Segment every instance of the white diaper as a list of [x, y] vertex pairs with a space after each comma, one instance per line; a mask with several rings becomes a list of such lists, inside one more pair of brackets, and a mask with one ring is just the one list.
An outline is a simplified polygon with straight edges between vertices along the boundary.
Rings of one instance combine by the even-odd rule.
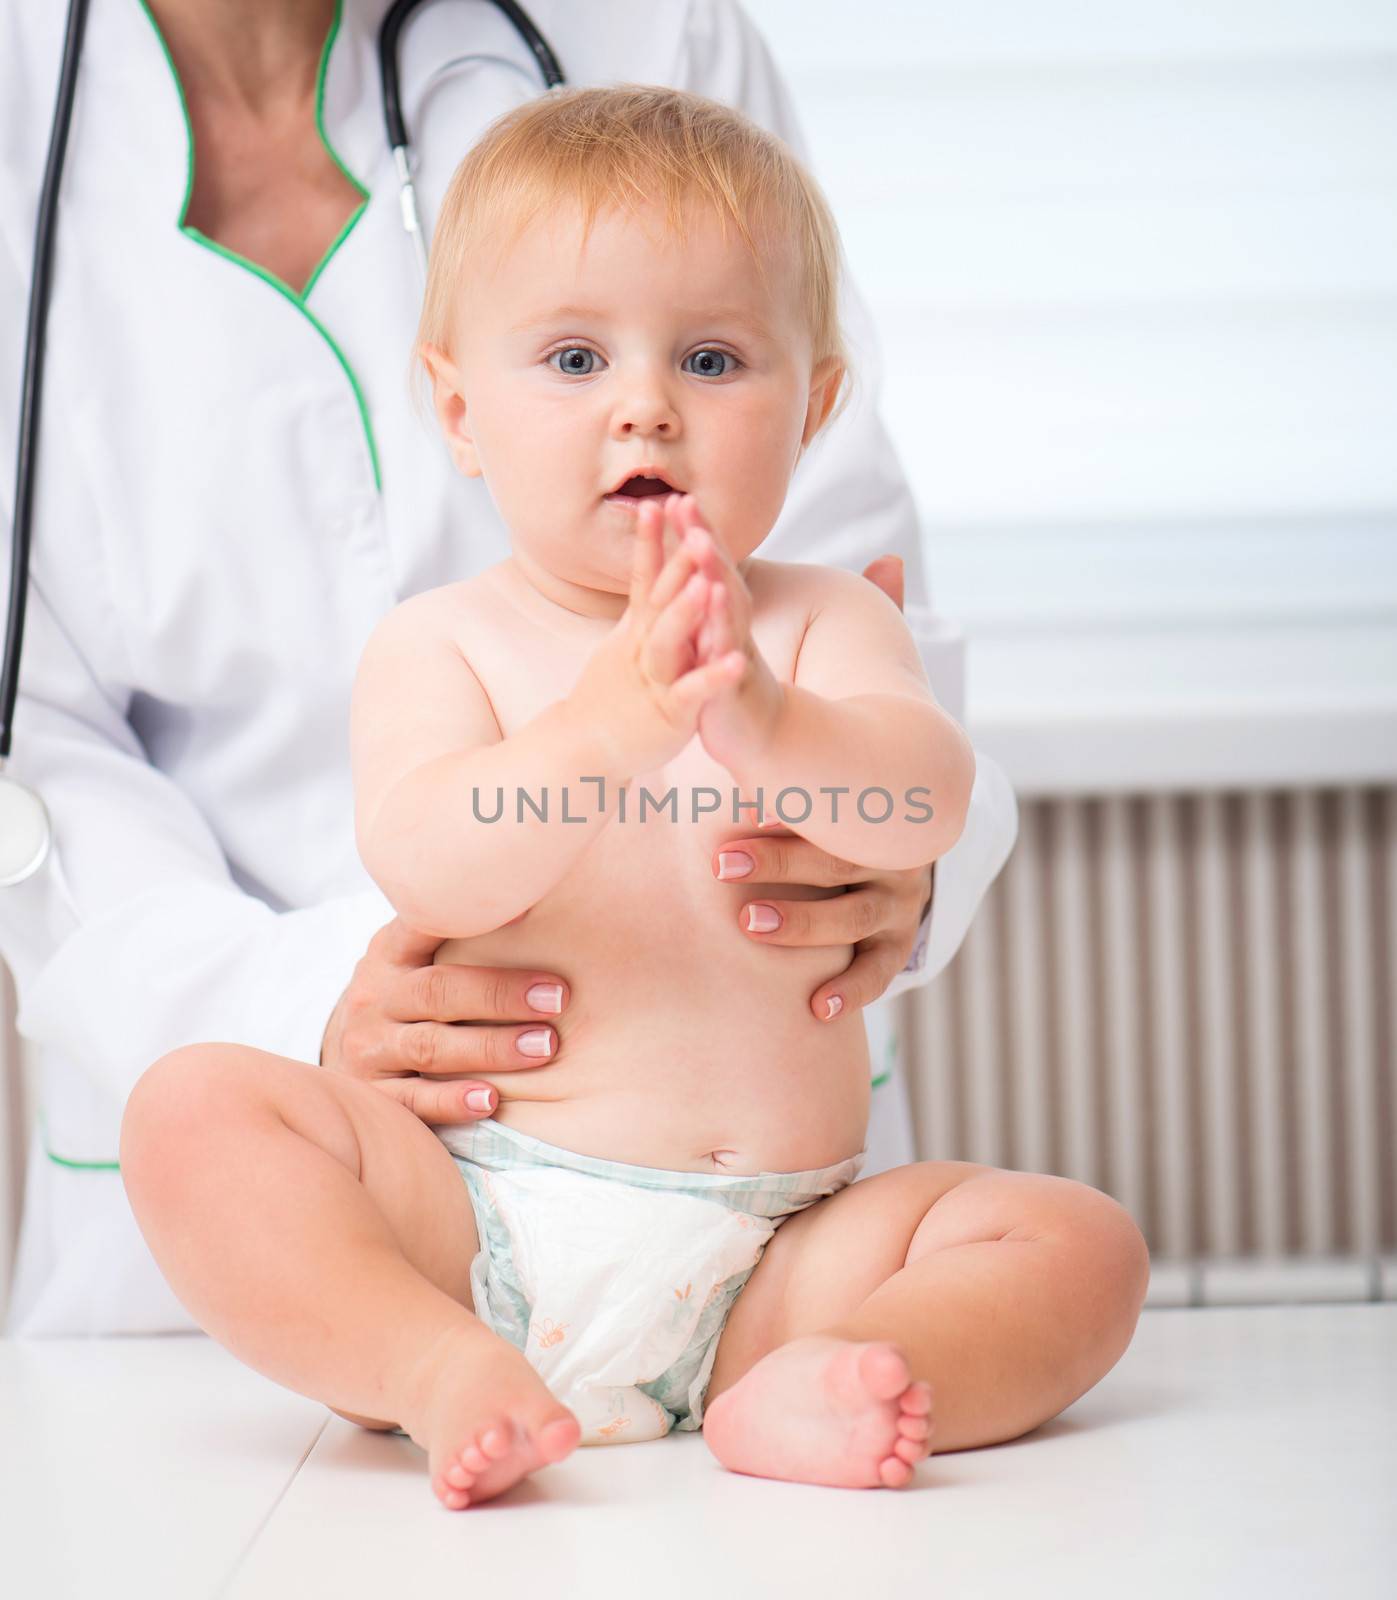
[[626, 1165], [567, 1151], [488, 1120], [439, 1130], [469, 1186], [481, 1247], [470, 1269], [474, 1309], [481, 1320], [524, 1352], [556, 1397], [579, 1417], [583, 1444], [642, 1441], [701, 1427], [705, 1392], [726, 1317], [777, 1227], [789, 1216], [852, 1182], [864, 1162], [863, 1153], [831, 1167], [796, 1173], [706, 1174]]

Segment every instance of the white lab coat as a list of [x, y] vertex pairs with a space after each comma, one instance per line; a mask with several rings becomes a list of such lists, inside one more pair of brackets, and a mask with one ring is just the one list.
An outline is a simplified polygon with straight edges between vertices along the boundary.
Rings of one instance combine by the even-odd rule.
[[[62, 194], [51, 312], [29, 611], [13, 768], [45, 796], [57, 837], [50, 865], [24, 886], [0, 891], [0, 948], [18, 983], [20, 1027], [41, 1063], [41, 1123], [33, 1142], [10, 1328], [19, 1333], [154, 1331], [190, 1326], [140, 1241], [115, 1169], [121, 1108], [133, 1081], [158, 1056], [191, 1040], [234, 1040], [314, 1062], [328, 1015], [373, 932], [392, 915], [355, 856], [346, 732], [348, 694], [360, 649], [377, 619], [408, 594], [474, 573], [507, 554], [506, 534], [481, 483], [456, 476], [441, 443], [406, 403], [405, 375], [420, 294], [383, 130], [373, 38], [387, 0], [346, 0], [324, 76], [322, 123], [327, 143], [370, 198], [303, 300], [178, 228], [192, 166], [182, 98], [153, 23], [138, 0], [93, 0]], [[529, 0], [571, 84], [658, 80], [734, 103], [801, 147], [789, 101], [760, 37], [733, 0]], [[764, 555], [858, 567], [885, 550], [905, 557], [911, 622], [934, 641], [910, 493], [870, 402], [877, 378], [866, 313], [851, 293], [845, 310], [862, 367], [863, 397], [803, 464]], [[486, 5], [437, 0], [411, 24], [403, 54], [404, 110], [419, 153], [419, 194], [429, 225], [453, 168], [490, 120], [539, 89], [516, 33]], [[12, 0], [0, 13], [0, 459], [13, 461], [24, 301], [65, 8], [51, 0]], [[939, 865], [934, 912], [919, 955], [923, 977], [948, 961], [1015, 836], [1014, 802], [1002, 774], [982, 757], [966, 835]], [[522, 72], [460, 63], [475, 50], [510, 56]], [[10, 479], [0, 483], [0, 530], [8, 537], [12, 511]], [[941, 673], [941, 698], [956, 707], [960, 688]]]

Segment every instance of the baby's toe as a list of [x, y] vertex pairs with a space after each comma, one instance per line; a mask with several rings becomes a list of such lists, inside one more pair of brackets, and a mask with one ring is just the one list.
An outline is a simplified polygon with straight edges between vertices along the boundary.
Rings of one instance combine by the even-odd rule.
[[463, 1485], [452, 1481], [451, 1476], [453, 1469], [449, 1467], [442, 1475], [433, 1479], [432, 1484], [433, 1491], [441, 1502], [450, 1509], [461, 1509], [468, 1503], [470, 1484]]
[[896, 1455], [885, 1459], [880, 1463], [879, 1474], [881, 1481], [885, 1486], [895, 1488], [904, 1487], [913, 1477], [913, 1467]]
[[487, 1470], [490, 1465], [490, 1459], [477, 1444], [470, 1444], [460, 1451], [460, 1460], [469, 1471], [478, 1474]]
[[932, 1406], [931, 1386], [925, 1381], [919, 1380], [909, 1385], [900, 1398], [900, 1406], [903, 1413], [926, 1416], [931, 1412]]
[[927, 1454], [925, 1445], [920, 1442], [909, 1439], [899, 1438], [893, 1445], [894, 1453], [910, 1466], [914, 1465]]
[[459, 1462], [452, 1462], [445, 1470], [445, 1480], [450, 1487], [459, 1490], [467, 1490], [472, 1487], [475, 1480], [475, 1474], [464, 1465]]
[[929, 1437], [932, 1425], [928, 1417], [914, 1416], [903, 1413], [898, 1420], [898, 1429], [901, 1436], [910, 1440], [925, 1440]]
[[879, 1399], [890, 1400], [909, 1387], [910, 1374], [905, 1357], [894, 1344], [875, 1341], [864, 1346], [857, 1357], [859, 1373], [869, 1393]]
[[554, 1419], [542, 1427], [536, 1437], [543, 1459], [551, 1463], [564, 1459], [580, 1443], [581, 1429], [580, 1422], [569, 1412], [565, 1417]]
[[480, 1439], [480, 1446], [484, 1454], [492, 1460], [500, 1460], [509, 1453], [513, 1443], [512, 1427], [507, 1424], [500, 1424], [486, 1430]]

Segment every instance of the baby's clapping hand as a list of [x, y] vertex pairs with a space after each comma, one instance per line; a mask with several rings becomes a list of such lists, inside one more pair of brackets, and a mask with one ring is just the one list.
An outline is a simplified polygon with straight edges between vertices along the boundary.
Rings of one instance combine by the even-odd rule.
[[654, 770], [678, 754], [694, 735], [701, 708], [747, 672], [747, 658], [739, 648], [707, 653], [701, 661], [696, 640], [709, 606], [710, 581], [698, 571], [698, 559], [678, 536], [667, 560], [662, 535], [667, 518], [656, 503], [648, 502], [639, 507], [627, 611], [587, 662], [569, 698], [579, 717], [604, 737], [609, 756], [627, 775]]
[[739, 652], [745, 664], [739, 677], [727, 682], [705, 701], [698, 717], [698, 731], [707, 753], [738, 776], [737, 769], [757, 759], [767, 748], [781, 710], [782, 691], [753, 638], [751, 630], [752, 600], [747, 584], [730, 557], [705, 524], [692, 495], [672, 500], [667, 508], [667, 525], [672, 519], [680, 538], [679, 548], [688, 554], [708, 586], [704, 613], [694, 639], [695, 659], [701, 666]]

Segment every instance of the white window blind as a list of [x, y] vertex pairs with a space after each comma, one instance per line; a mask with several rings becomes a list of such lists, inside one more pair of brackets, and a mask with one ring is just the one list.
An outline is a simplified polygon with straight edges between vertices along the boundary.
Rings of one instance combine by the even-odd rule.
[[937, 605], [967, 632], [967, 717], [975, 736], [1028, 793], [1397, 779], [1397, 7], [1388, 0], [862, 0], [746, 0], [787, 78], [883, 348], [883, 412], [918, 498]]

